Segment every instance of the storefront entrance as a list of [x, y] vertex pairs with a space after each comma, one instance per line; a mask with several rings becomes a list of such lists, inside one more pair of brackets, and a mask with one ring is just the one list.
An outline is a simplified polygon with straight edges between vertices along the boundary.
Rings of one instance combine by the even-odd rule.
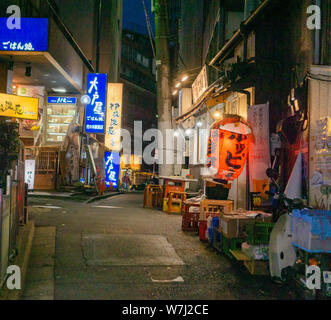
[[36, 159], [36, 164], [35, 187], [36, 190], [54, 190], [56, 187], [57, 168], [58, 150], [54, 148], [41, 148]]

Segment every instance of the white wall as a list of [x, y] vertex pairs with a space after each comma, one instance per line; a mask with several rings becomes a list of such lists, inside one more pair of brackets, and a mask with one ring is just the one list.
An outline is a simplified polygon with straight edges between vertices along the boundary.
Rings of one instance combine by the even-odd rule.
[[[310, 130], [309, 153], [309, 197], [310, 205], [322, 209], [331, 210], [331, 82], [310, 79], [309, 84], [309, 106]], [[320, 127], [318, 120], [326, 119], [329, 118], [329, 148], [325, 143], [322, 149], [318, 145], [321, 140], [318, 135]], [[312, 66], [311, 71], [310, 71], [315, 79], [315, 77], [326, 79], [331, 77], [331, 66]], [[328, 187], [330, 195], [323, 195], [320, 190], [322, 184]], [[315, 182], [322, 179], [322, 183]], [[322, 165], [317, 164], [322, 162]]]

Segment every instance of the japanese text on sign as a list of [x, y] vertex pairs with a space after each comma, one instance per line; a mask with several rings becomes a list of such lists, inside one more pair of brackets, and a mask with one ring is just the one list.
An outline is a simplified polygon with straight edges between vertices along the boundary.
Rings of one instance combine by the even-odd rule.
[[107, 107], [106, 130], [105, 144], [110, 150], [120, 151], [121, 147], [120, 145], [121, 139], [121, 135], [120, 131], [121, 127], [122, 105], [123, 89], [123, 84], [117, 83], [108, 83]]
[[104, 133], [105, 129], [105, 123], [106, 101], [107, 75], [108, 74], [89, 74], [87, 82], [87, 95], [90, 97], [91, 101], [86, 107], [85, 131], [89, 133]]
[[7, 28], [7, 18], [0, 18], [0, 51], [22, 51], [31, 52], [36, 51], [43, 52], [47, 51], [48, 47], [48, 19], [44, 18], [21, 18], [21, 28], [17, 29], [16, 28], [12, 29]]
[[120, 159], [120, 155], [119, 153], [111, 152], [105, 152], [105, 183], [106, 187], [110, 187], [111, 184], [113, 188], [117, 188], [118, 186], [119, 175]]

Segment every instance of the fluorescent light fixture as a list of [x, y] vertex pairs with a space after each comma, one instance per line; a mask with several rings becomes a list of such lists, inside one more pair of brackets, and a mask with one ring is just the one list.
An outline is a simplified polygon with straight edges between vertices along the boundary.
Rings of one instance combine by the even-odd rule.
[[65, 88], [52, 88], [53, 93], [54, 92], [61, 93], [66, 93], [67, 92]]
[[182, 85], [180, 84], [182, 83], [178, 82], [175, 87], [178, 88]]
[[178, 90], [174, 90], [172, 94], [173, 95], [175, 96], [178, 92]]
[[181, 79], [182, 82], [184, 82], [188, 79], [188, 75], [183, 75]]

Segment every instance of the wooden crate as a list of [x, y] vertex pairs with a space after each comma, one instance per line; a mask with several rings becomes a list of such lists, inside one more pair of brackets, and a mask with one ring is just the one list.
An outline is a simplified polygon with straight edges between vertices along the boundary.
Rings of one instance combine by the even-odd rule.
[[268, 267], [268, 261], [256, 260], [248, 260], [244, 261], [244, 263], [245, 266], [252, 275], [267, 275], [269, 274]]
[[161, 207], [161, 205], [163, 189], [161, 186], [155, 185], [149, 185], [145, 188], [144, 193], [143, 207], [152, 208], [156, 208]]
[[230, 250], [231, 254], [234, 256], [237, 261], [251, 261], [252, 259], [245, 254], [245, 253], [241, 251], [243, 250]]
[[233, 210], [233, 201], [231, 200], [208, 200], [206, 199], [201, 201], [200, 220], [208, 220], [206, 219], [210, 216], [214, 217], [215, 216], [221, 217], [219, 216], [223, 213], [229, 212]]

